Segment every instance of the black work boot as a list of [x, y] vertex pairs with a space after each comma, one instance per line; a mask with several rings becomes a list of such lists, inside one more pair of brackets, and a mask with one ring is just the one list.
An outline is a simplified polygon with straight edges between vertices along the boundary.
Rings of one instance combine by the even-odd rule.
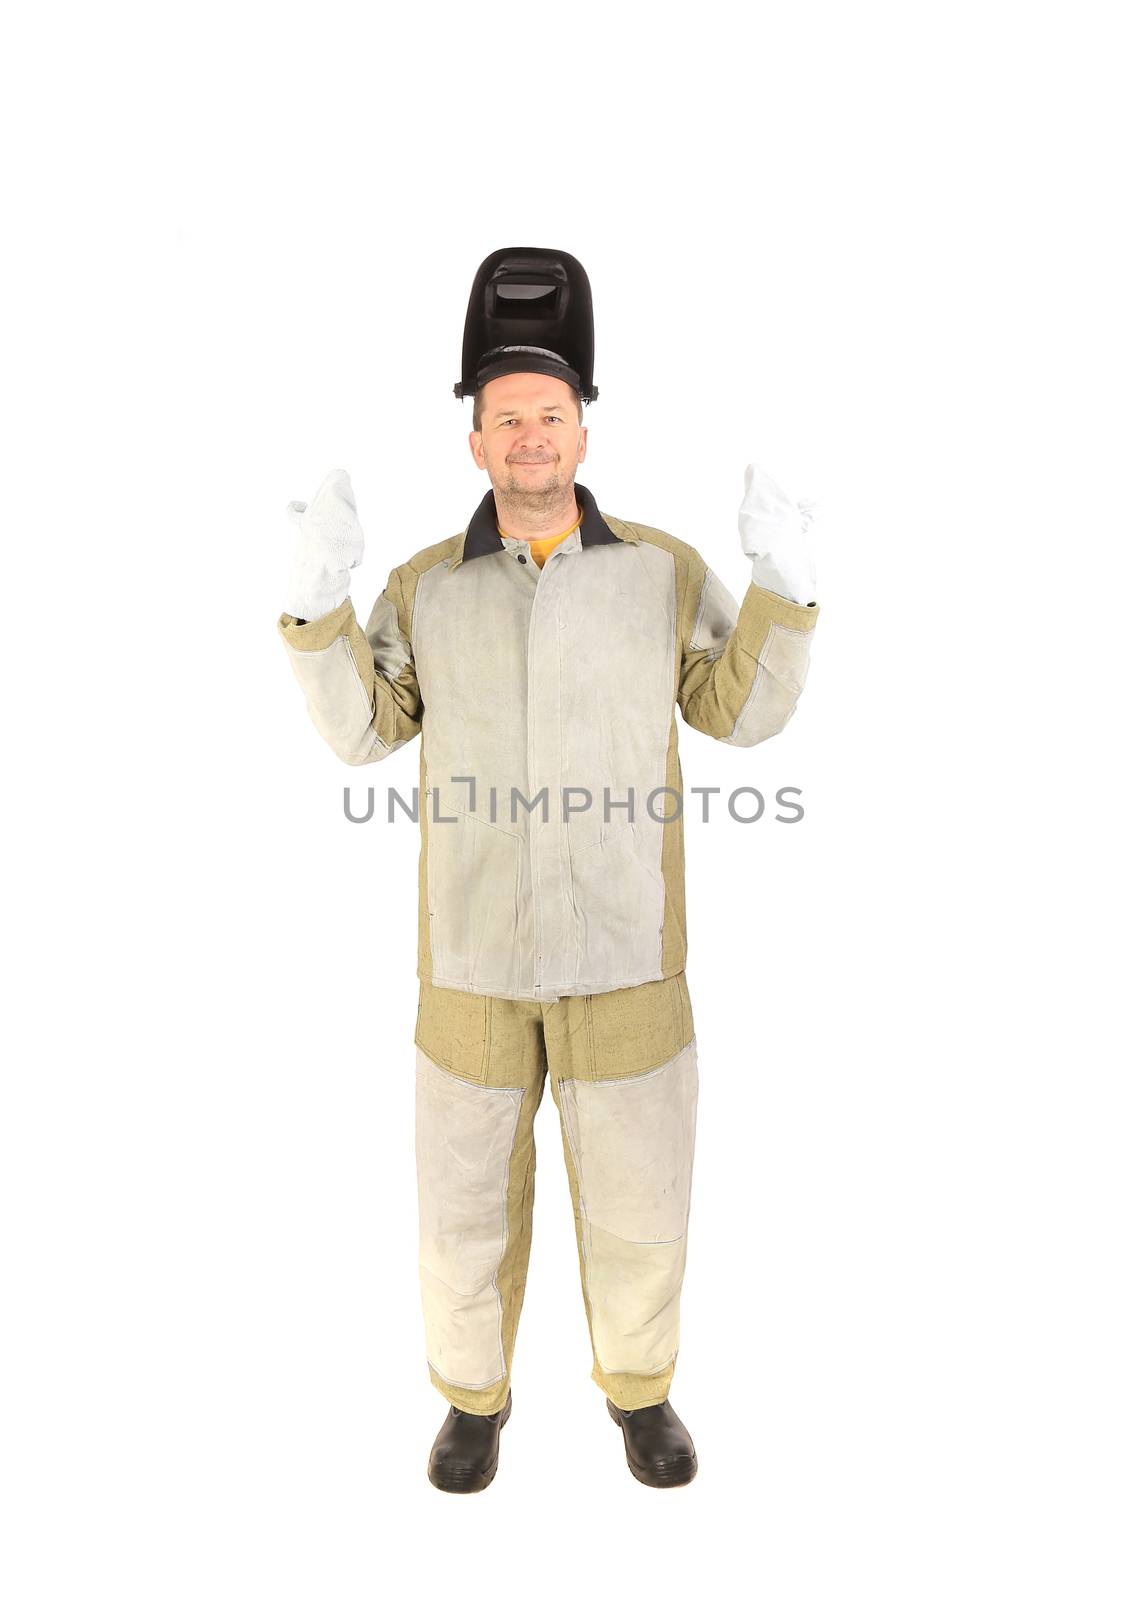
[[697, 1458], [692, 1438], [668, 1401], [631, 1411], [622, 1410], [607, 1398], [607, 1408], [612, 1418], [623, 1430], [627, 1463], [631, 1472], [638, 1481], [649, 1486], [666, 1487], [686, 1484], [696, 1476]]
[[457, 1493], [477, 1492], [487, 1487], [495, 1476], [498, 1464], [500, 1430], [509, 1418], [512, 1402], [510, 1390], [501, 1411], [487, 1416], [466, 1413], [453, 1404], [435, 1440], [429, 1457], [428, 1476], [433, 1485], [446, 1492]]

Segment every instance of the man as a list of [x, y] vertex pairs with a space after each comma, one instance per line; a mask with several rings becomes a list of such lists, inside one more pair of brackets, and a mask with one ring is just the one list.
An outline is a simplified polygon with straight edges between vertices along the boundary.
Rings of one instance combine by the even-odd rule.
[[[498, 252], [481, 267], [469, 313], [462, 391], [475, 393], [471, 455], [492, 486], [464, 529], [396, 567], [362, 631], [346, 593], [364, 546], [346, 473], [329, 474], [310, 506], [290, 507], [301, 535], [291, 594], [278, 626], [316, 727], [341, 758], [354, 766], [383, 759], [421, 732], [416, 1123], [421, 1282], [431, 1381], [452, 1404], [429, 1457], [430, 1481], [451, 1493], [483, 1489], [497, 1471], [500, 1431], [511, 1413], [510, 1369], [529, 1256], [535, 1163], [533, 1123], [547, 1074], [559, 1110], [596, 1380], [623, 1435], [628, 1466], [639, 1482], [662, 1487], [690, 1482], [698, 1465], [692, 1439], [668, 1400], [677, 1352], [697, 1103], [696, 1044], [686, 980], [681, 784], [675, 711], [710, 737], [747, 747], [781, 730], [796, 706], [817, 613], [799, 509], [750, 471], [741, 528], [754, 577], [741, 608], [692, 547], [659, 530], [604, 514], [576, 474], [587, 453], [581, 398], [592, 399], [592, 320], [583, 334], [585, 273], [565, 252]], [[577, 288], [577, 333], [565, 311]]]

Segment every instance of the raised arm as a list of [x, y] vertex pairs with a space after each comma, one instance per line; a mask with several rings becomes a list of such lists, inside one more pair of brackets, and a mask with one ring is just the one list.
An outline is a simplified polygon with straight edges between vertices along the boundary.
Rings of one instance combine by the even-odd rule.
[[361, 628], [347, 594], [349, 568], [358, 565], [363, 553], [363, 539], [347, 474], [339, 471], [327, 475], [310, 507], [295, 504], [289, 508], [301, 534], [288, 598], [292, 609], [281, 614], [277, 626], [315, 726], [336, 754], [351, 766], [382, 760], [421, 731], [422, 705], [411, 647], [410, 605], [399, 568], [394, 570], [382, 595], [375, 602], [365, 631]]
[[752, 746], [780, 732], [792, 715], [806, 679], [811, 636], [817, 620], [814, 574], [803, 537], [810, 518], [809, 507], [792, 507], [776, 486], [751, 465], [746, 475], [746, 496], [740, 512], [740, 532], [745, 553], [753, 557], [753, 578], [739, 607], [724, 584], [698, 556], [690, 562], [681, 615], [682, 640], [678, 701], [684, 721], [710, 736], [735, 745]]

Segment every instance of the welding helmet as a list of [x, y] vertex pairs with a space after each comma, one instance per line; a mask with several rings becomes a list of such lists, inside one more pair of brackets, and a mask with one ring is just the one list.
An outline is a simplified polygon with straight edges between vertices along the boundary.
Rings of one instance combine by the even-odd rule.
[[476, 274], [469, 301], [463, 340], [461, 380], [453, 386], [456, 397], [471, 395], [491, 379], [517, 372], [536, 372], [555, 377], [569, 384], [585, 402], [597, 400], [598, 390], [593, 384], [593, 319], [590, 283], [579, 261], [564, 251], [520, 247], [497, 250], [486, 258]]

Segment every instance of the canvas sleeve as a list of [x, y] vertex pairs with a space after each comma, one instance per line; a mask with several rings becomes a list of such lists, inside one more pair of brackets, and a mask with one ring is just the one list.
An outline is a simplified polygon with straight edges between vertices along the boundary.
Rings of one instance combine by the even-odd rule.
[[340, 758], [352, 766], [382, 760], [420, 733], [423, 708], [411, 645], [411, 595], [403, 569], [396, 569], [373, 607], [366, 629], [361, 628], [349, 597], [324, 618], [305, 622], [286, 613], [278, 618], [278, 629], [311, 717], [321, 735]]
[[740, 606], [711, 569], [698, 557], [690, 563], [679, 619], [682, 633], [678, 701], [684, 721], [700, 731], [723, 742], [749, 747], [780, 732], [792, 715], [806, 679], [811, 638], [818, 615], [818, 606], [797, 604], [751, 582]]

